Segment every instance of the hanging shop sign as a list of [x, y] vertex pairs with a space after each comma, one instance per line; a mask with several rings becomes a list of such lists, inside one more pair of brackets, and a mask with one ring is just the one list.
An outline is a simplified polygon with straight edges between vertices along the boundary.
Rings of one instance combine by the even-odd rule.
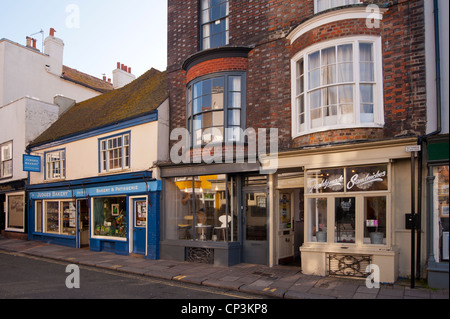
[[41, 172], [41, 157], [39, 156], [23, 155], [23, 171], [28, 172]]

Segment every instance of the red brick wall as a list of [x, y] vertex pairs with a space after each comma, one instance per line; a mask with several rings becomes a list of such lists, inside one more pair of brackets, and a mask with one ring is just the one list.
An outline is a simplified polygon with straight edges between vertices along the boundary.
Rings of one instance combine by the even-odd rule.
[[[230, 0], [230, 46], [246, 46], [254, 48], [249, 54], [247, 65], [242, 64], [241, 68], [247, 68], [247, 127], [260, 128], [269, 128], [274, 127], [279, 129], [279, 149], [284, 150], [307, 146], [361, 140], [374, 140], [395, 138], [399, 136], [424, 134], [426, 125], [426, 109], [424, 33], [423, 0], [391, 1], [379, 28], [370, 29], [365, 26], [365, 19], [355, 19], [330, 23], [310, 31], [295, 41], [292, 46], [286, 36], [299, 24], [313, 16], [313, 1], [275, 0], [252, 1], [248, 0]], [[292, 139], [291, 126], [291, 75], [290, 64], [292, 56], [306, 47], [323, 41], [351, 35], [369, 35], [381, 35], [382, 41], [385, 121], [386, 125], [383, 129], [349, 129], [320, 132]], [[168, 74], [171, 108], [171, 128], [185, 127], [186, 105], [185, 97], [186, 83], [198, 76], [222, 69], [216, 60], [202, 63], [192, 68], [187, 75], [181, 69], [182, 63], [191, 55], [199, 51], [198, 2], [193, 0], [183, 1], [169, 0]], [[378, 3], [386, 3], [386, 1], [368, 1]]]
[[186, 75], [186, 83], [188, 83], [194, 79], [199, 77], [205, 75], [217, 72], [232, 71], [238, 70], [241, 71], [247, 71], [247, 59], [238, 57], [230, 57], [228, 58], [223, 58], [215, 59], [203, 62], [196, 65], [189, 69]]

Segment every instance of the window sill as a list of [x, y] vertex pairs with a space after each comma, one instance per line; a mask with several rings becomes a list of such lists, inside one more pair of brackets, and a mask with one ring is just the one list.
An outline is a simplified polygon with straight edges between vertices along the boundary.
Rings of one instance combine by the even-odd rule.
[[380, 129], [384, 128], [384, 124], [372, 123], [373, 124], [368, 124], [364, 125], [360, 124], [356, 125], [345, 125], [329, 126], [311, 130], [305, 131], [295, 134], [291, 135], [293, 139], [300, 137], [306, 136], [312, 134], [338, 130], [355, 129], [380, 128]]
[[305, 252], [331, 253], [342, 253], [365, 254], [369, 254], [384, 255], [388, 256], [393, 255], [397, 253], [397, 249], [394, 248], [387, 245], [372, 245], [368, 244], [360, 246], [356, 246], [356, 244], [342, 244], [330, 243], [332, 244], [325, 243], [307, 242], [300, 247], [300, 251]]
[[105, 172], [101, 172], [97, 175], [100, 176], [105, 176], [119, 174], [123, 173], [127, 173], [131, 172], [131, 169], [127, 168], [128, 169], [122, 169], [116, 170]]

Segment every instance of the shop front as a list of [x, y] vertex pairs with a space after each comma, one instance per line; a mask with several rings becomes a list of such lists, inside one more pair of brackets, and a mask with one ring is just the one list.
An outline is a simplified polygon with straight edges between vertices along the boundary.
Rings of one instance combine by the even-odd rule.
[[274, 245], [273, 264], [282, 263], [283, 258], [300, 255], [302, 273], [323, 276], [367, 277], [370, 272], [370, 266], [378, 266], [381, 282], [395, 282], [399, 276], [407, 277], [410, 263], [410, 233], [405, 222], [407, 216], [411, 211], [411, 182], [411, 168], [410, 153], [406, 153], [406, 146], [416, 140], [400, 140], [387, 142], [377, 142], [358, 145], [330, 147], [326, 150], [314, 149], [279, 154], [279, 170], [273, 177], [273, 191], [276, 196], [273, 204], [274, 216]]
[[128, 174], [106, 178], [94, 178], [87, 180], [72, 181], [68, 183], [59, 183], [29, 186], [29, 230], [29, 239], [77, 248], [88, 248], [93, 251], [107, 251], [122, 255], [133, 253], [145, 255], [148, 259], [158, 259], [159, 253], [159, 205], [161, 186], [161, 182], [151, 179], [151, 175], [145, 174]]
[[267, 195], [268, 176], [259, 174], [259, 164], [219, 164], [217, 165], [179, 166], [161, 167], [164, 197], [163, 204], [162, 225], [161, 258], [229, 266], [243, 262], [262, 264], [268, 264], [269, 242], [269, 199]]

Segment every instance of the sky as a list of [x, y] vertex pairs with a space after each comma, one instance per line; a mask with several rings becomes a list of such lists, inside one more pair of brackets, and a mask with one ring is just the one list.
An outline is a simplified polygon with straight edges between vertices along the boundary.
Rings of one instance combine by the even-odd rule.
[[55, 36], [64, 41], [64, 60], [62, 64], [102, 79], [103, 74], [112, 79], [112, 72], [120, 62], [131, 68], [132, 73], [138, 77], [153, 67], [163, 72], [167, 66], [167, 0], [18, 0], [12, 1], [0, 0], [0, 39], [4, 38], [26, 46], [26, 37], [31, 36], [37, 40], [37, 48], [42, 51], [43, 40], [40, 31], [44, 30], [44, 40], [49, 34], [50, 27], [56, 30]]

